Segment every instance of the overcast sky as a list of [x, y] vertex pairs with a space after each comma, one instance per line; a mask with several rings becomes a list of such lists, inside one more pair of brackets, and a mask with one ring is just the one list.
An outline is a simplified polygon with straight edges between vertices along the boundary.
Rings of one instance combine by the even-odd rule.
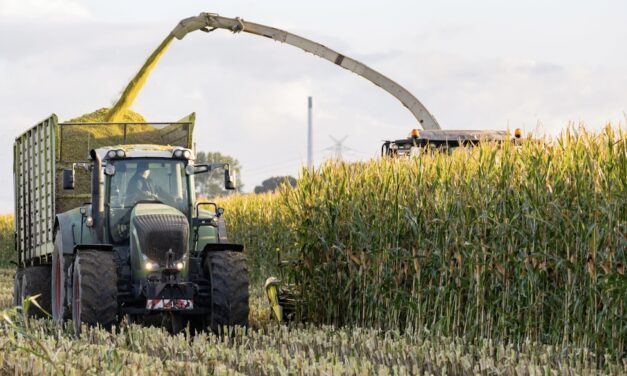
[[[608, 122], [624, 125], [627, 102], [627, 0], [518, 1], [486, 0], [464, 1], [282, 1], [44, 0], [0, 0], [0, 159], [0, 176], [10, 184], [13, 139], [22, 131], [54, 112], [63, 120], [112, 104], [149, 54], [181, 19], [206, 11], [281, 28], [316, 41], [367, 64], [408, 88], [430, 111], [444, 128], [522, 129], [555, 135], [571, 122], [585, 122], [590, 129], [598, 129]], [[415, 125], [414, 118], [396, 99], [360, 77], [295, 48], [263, 38], [219, 30], [211, 34], [195, 33], [173, 43], [154, 71], [133, 107], [151, 121], [174, 121], [193, 111], [198, 115], [195, 136], [199, 150], [221, 151], [239, 159], [244, 168], [241, 177], [248, 191], [271, 175], [297, 174], [306, 157], [307, 95], [314, 98], [314, 153], [316, 165], [330, 155], [331, 137], [346, 137], [347, 159], [362, 159], [376, 156], [382, 140], [405, 137]], [[0, 212], [13, 211], [12, 188], [0, 189]]]

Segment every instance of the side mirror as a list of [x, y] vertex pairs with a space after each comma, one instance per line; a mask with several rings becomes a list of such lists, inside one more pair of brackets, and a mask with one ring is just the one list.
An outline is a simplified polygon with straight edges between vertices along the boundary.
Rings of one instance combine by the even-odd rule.
[[222, 216], [225, 210], [223, 209], [225, 208], [219, 207], [218, 207], [216, 211], [216, 216], [218, 217]]
[[[201, 164], [202, 165], [197, 165], [193, 166], [193, 170], [192, 174], [196, 175], [195, 174], [205, 173], [211, 170], [210, 166], [209, 165]], [[192, 175], [191, 174], [187, 174], [190, 175]], [[190, 167], [189, 165], [188, 167]]]
[[75, 173], [73, 168], [71, 169], [64, 169], [62, 178], [63, 180], [63, 189], [67, 190], [71, 190], [75, 189]]
[[236, 188], [236, 182], [235, 173], [231, 176], [229, 169], [225, 169], [225, 189], [230, 190], [235, 190]]

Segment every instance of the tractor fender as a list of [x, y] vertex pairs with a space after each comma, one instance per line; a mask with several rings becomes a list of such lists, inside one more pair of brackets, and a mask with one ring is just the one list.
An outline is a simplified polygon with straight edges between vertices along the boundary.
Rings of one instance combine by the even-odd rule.
[[79, 253], [82, 251], [86, 250], [93, 251], [100, 251], [109, 252], [113, 251], [113, 245], [111, 244], [102, 244], [98, 243], [100, 244], [79, 244], [75, 246], [74, 245], [73, 252], [74, 254]]
[[231, 251], [239, 253], [244, 253], [244, 247], [242, 244], [226, 243], [207, 243], [201, 253], [201, 262], [204, 264], [206, 258], [208, 253], [218, 251]]
[[[63, 254], [72, 255], [74, 252], [74, 248], [76, 244], [76, 240], [74, 236], [72, 216], [67, 213], [56, 214], [55, 228], [55, 232], [56, 236], [61, 236], [61, 242], [62, 246]], [[58, 234], [56, 229], [59, 229]]]

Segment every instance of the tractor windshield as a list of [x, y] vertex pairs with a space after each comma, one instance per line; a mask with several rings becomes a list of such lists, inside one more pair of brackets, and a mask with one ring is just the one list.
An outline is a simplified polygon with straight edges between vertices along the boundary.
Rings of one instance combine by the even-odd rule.
[[113, 174], [109, 179], [108, 195], [109, 227], [111, 237], [114, 243], [120, 243], [128, 240], [129, 232], [130, 215], [134, 206], [139, 202], [159, 202], [178, 209], [187, 216], [189, 208], [188, 189], [188, 180], [185, 170], [185, 161], [168, 159], [123, 159], [110, 161], [109, 165], [113, 165]]

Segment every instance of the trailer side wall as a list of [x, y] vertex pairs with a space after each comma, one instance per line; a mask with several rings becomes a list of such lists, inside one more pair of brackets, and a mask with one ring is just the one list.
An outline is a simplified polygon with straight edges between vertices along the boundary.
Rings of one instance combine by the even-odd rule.
[[15, 220], [14, 219], [18, 265], [31, 264], [39, 261], [43, 262], [52, 251], [53, 243], [53, 229], [55, 217], [55, 185], [56, 140], [57, 116], [52, 115], [16, 138], [14, 145], [14, 166]]

